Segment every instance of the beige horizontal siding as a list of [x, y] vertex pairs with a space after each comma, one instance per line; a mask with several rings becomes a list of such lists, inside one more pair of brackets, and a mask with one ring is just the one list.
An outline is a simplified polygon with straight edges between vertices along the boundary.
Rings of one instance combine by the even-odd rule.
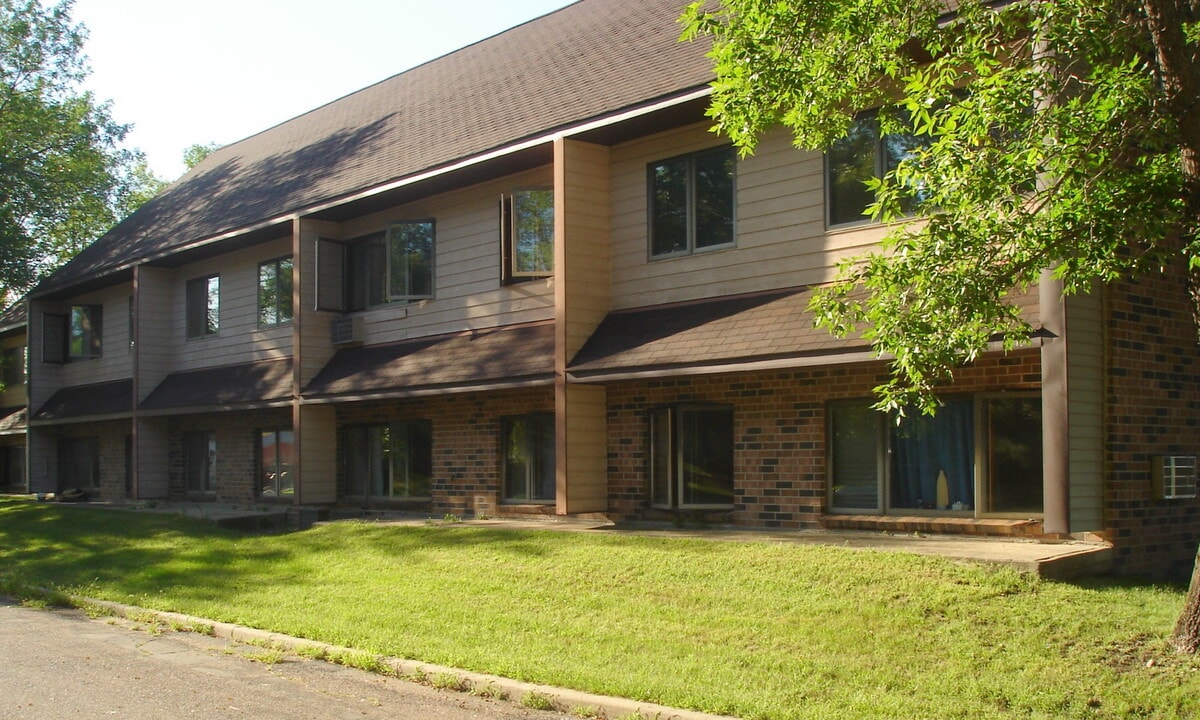
[[368, 345], [418, 337], [552, 319], [554, 315], [554, 279], [538, 280], [504, 287], [500, 286], [499, 197], [517, 188], [552, 185], [552, 170], [549, 166], [439, 195], [360, 218], [342, 225], [340, 239], [348, 240], [384, 230], [389, 222], [406, 219], [435, 219], [435, 298], [408, 304], [393, 303], [361, 311]]
[[1069, 430], [1070, 518], [1072, 531], [1095, 531], [1103, 528], [1104, 477], [1103, 448], [1104, 420], [1104, 350], [1101, 293], [1066, 298]]
[[341, 228], [333, 223], [306, 220], [301, 223], [300, 238], [300, 255], [295, 266], [294, 283], [300, 294], [300, 300], [294, 310], [299, 326], [299, 347], [295, 350], [299, 355], [299, 380], [301, 388], [311, 381], [337, 350], [331, 341], [331, 322], [338, 314], [316, 310], [317, 300], [316, 282], [318, 273], [316, 252], [318, 239], [336, 237]]
[[568, 385], [558, 390], [563, 394], [559, 405], [566, 411], [560, 427], [565, 429], [565, 446], [567, 454], [559, 475], [559, 495], [562, 512], [572, 513], [604, 511], [607, 507], [607, 418], [606, 389], [601, 386]]
[[556, 258], [557, 274], [561, 282], [557, 299], [561, 342], [558, 361], [564, 363], [576, 354], [611, 308], [609, 163], [609, 150], [604, 146], [562, 139], [556, 146], [556, 156], [560, 165], [557, 171], [556, 203], [560, 211], [556, 220]]
[[132, 294], [132, 287], [127, 284], [75, 297], [62, 306], [61, 312], [69, 314], [71, 305], [103, 305], [103, 315], [101, 331], [101, 358], [71, 362], [61, 366], [61, 387], [105, 382], [131, 378], [133, 369], [132, 354], [129, 344], [129, 299]]
[[[213, 366], [235, 364], [290, 356], [292, 352], [292, 324], [262, 329], [258, 328], [258, 265], [262, 262], [290, 255], [292, 246], [291, 237], [287, 237], [175, 269], [172, 290], [172, 318], [171, 339], [175, 349], [171, 362], [172, 371], [184, 371]], [[216, 335], [204, 338], [188, 338], [186, 331], [186, 287], [189, 280], [212, 274], [220, 275], [220, 301], [219, 330]]]
[[143, 266], [138, 268], [138, 286], [136, 320], [138, 331], [138, 341], [136, 349], [138, 366], [137, 401], [143, 401], [171, 370], [171, 358], [179, 350], [173, 342], [162, 342], [162, 338], [172, 338], [172, 308], [173, 274], [170, 270]]
[[755, 155], [739, 160], [737, 170], [736, 247], [659, 260], [649, 260], [647, 244], [647, 165], [651, 162], [721, 144], [702, 123], [620, 145], [612, 151], [612, 180], [613, 306], [625, 308], [826, 282], [833, 279], [837, 263], [874, 247], [889, 228], [875, 224], [826, 231], [824, 217], [823, 162], [821, 154], [795, 150], [786, 131], [773, 132], [764, 137]]
[[300, 450], [299, 469], [299, 489], [301, 503], [329, 503], [337, 501], [337, 486], [336, 479], [337, 433], [336, 412], [332, 406], [300, 406], [300, 424], [298, 438]]
[[[25, 384], [6, 386], [0, 392], [0, 408], [7, 408], [23, 406], [28, 400]], [[0, 350], [7, 350], [13, 348], [18, 348], [26, 346], [27, 338], [25, 334], [21, 333], [0, 341]]]

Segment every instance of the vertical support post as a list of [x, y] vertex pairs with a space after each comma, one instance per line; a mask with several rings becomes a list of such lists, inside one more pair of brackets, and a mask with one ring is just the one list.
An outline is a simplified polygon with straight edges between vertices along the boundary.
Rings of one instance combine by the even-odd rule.
[[1058, 336], [1043, 343], [1041, 350], [1043, 473], [1043, 530], [1049, 534], [1070, 534], [1070, 499], [1069, 488], [1070, 466], [1070, 447], [1068, 395], [1068, 343], [1065, 305], [1062, 295], [1062, 283], [1054, 278], [1048, 269], [1042, 273], [1039, 289], [1040, 309], [1043, 327]]

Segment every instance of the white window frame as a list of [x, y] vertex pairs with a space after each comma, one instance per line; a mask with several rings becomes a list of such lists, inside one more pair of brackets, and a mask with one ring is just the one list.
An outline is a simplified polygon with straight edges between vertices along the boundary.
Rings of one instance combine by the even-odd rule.
[[[103, 305], [97, 304], [72, 305], [67, 316], [66, 339], [66, 355], [69, 362], [102, 358], [102, 341]], [[80, 353], [75, 351], [75, 339], [78, 334], [81, 347]], [[86, 318], [86, 323], [77, 324], [77, 318]], [[79, 333], [75, 332], [77, 328], [81, 329]]]
[[[216, 493], [217, 478], [216, 474], [217, 454], [218, 453], [216, 435], [212, 430], [187, 431], [182, 435], [183, 457], [183, 480], [185, 494], [210, 496]], [[198, 440], [203, 444], [202, 457], [196, 459], [194, 443]], [[192, 479], [197, 468], [200, 473], [200, 489], [193, 488]]]
[[[434, 298], [436, 251], [436, 227], [433, 219], [395, 221], [389, 224], [385, 233], [384, 244], [386, 263], [384, 292], [387, 302], [412, 302]], [[402, 268], [397, 268], [395, 264], [397, 245], [403, 241], [402, 228], [423, 226], [428, 228], [428, 263], [427, 276], [428, 292], [412, 292], [413, 286], [419, 284], [414, 281], [414, 272], [419, 271], [408, 263], [411, 254], [407, 253], [399, 255], [404, 259]], [[398, 280], [408, 292], [396, 292], [396, 285]]]
[[[649, 412], [649, 478], [651, 506], [659, 509], [674, 510], [729, 510], [734, 508], [736, 456], [736, 413], [733, 405], [688, 403], [654, 408]], [[730, 503], [688, 503], [683, 501], [685, 477], [678, 471], [685, 463], [686, 449], [683, 436], [684, 424], [680, 416], [692, 413], [715, 411], [727, 412], [730, 417], [730, 434], [729, 441], [730, 463], [729, 491], [731, 499]], [[660, 447], [656, 419], [661, 414], [666, 416], [669, 436], [666, 441], [668, 449], [668, 457], [660, 457]], [[666, 502], [656, 501], [657, 489], [665, 483]], [[659, 478], [655, 472], [661, 465], [665, 470], [666, 478]]]
[[[874, 123], [873, 154], [873, 178], [877, 179], [882, 178], [890, 171], [887, 138], [893, 135], [882, 132], [879, 123], [878, 108], [858, 113], [852, 121], [851, 129], [863, 122], [870, 121]], [[864, 225], [877, 224], [876, 220], [862, 213], [852, 220], [833, 221], [833, 186], [830, 173], [831, 169], [830, 152], [824, 153], [823, 175], [826, 229], [845, 229]], [[870, 202], [875, 202], [873, 197]]]
[[[511, 193], [501, 196], [501, 284], [506, 285], [543, 278], [553, 277], [555, 247], [557, 240], [555, 233], [556, 213], [557, 209], [554, 205], [554, 191], [552, 187], [544, 186], [533, 186], [514, 189]], [[521, 233], [524, 199], [535, 194], [550, 196], [550, 212], [549, 237], [542, 237], [537, 244], [548, 243], [550, 252], [548, 268], [531, 270], [518, 268], [518, 241]], [[537, 223], [538, 227], [545, 229], [545, 223]]]
[[[655, 261], [729, 249], [737, 246], [737, 170], [738, 166], [736, 150], [730, 145], [721, 145], [658, 160], [647, 164], [647, 196], [646, 211], [647, 257], [649, 261]], [[697, 246], [697, 159], [707, 155], [714, 155], [720, 152], [732, 155], [733, 169], [730, 179], [730, 241], [701, 247]], [[655, 168], [675, 162], [686, 163], [685, 231], [686, 237], [685, 248], [672, 252], [654, 253], [654, 223], [656, 207], [655, 198]]]
[[927, 509], [891, 506], [890, 497], [892, 480], [890, 467], [893, 450], [888, 426], [896, 420], [891, 413], [880, 413], [875, 429], [876, 483], [877, 500], [875, 508], [840, 506], [834, 504], [834, 482], [838, 470], [833, 455], [834, 418], [830, 408], [836, 404], [871, 403], [870, 399], [860, 397], [831, 400], [826, 403], [826, 510], [833, 514], [880, 514], [929, 515], [945, 517], [1004, 518], [1021, 519], [1042, 517], [1043, 512], [1014, 511], [995, 511], [990, 507], [991, 459], [993, 450], [987, 420], [987, 406], [990, 401], [1000, 399], [1032, 399], [1042, 397], [1038, 391], [1021, 390], [1009, 392], [982, 392], [945, 396], [971, 399], [974, 422], [972, 491], [975, 499], [972, 507], [959, 510]]
[[216, 273], [187, 280], [185, 296], [185, 332], [188, 340], [199, 340], [217, 336], [220, 332], [220, 295], [220, 275]]
[[[373, 494], [370, 490], [370, 478], [361, 478], [353, 483], [362, 487], [362, 493], [350, 491], [353, 479], [349, 477], [350, 459], [348, 455], [352, 445], [344, 440], [342, 465], [347, 497], [369, 501], [428, 501], [432, 498], [433, 469], [432, 422], [427, 419], [410, 419], [383, 423], [348, 425], [342, 428], [342, 437], [346, 438], [349, 433], [365, 433], [365, 442], [363, 446], [368, 452], [365, 465], [369, 467], [373, 458], [379, 458], [388, 488], [387, 494]], [[428, 480], [429, 492], [421, 495], [412, 494], [414, 472], [411, 458], [406, 458], [401, 468], [397, 469], [397, 438], [399, 433], [403, 433], [406, 441], [412, 437], [412, 429], [420, 425], [429, 437], [430, 472]], [[387, 447], [374, 441], [383, 437], [373, 434], [376, 429], [388, 431]], [[404, 492], [397, 492], [399, 487]]]
[[[282, 312], [284, 308], [283, 297], [279, 290], [279, 279], [282, 275], [285, 262], [289, 273], [292, 277], [288, 285], [294, 287], [294, 261], [292, 255], [287, 255], [258, 263], [257, 290], [258, 328], [263, 329], [282, 326], [292, 323], [294, 316], [294, 306], [292, 294], [287, 292], [286, 303], [287, 315], [285, 318]], [[274, 276], [276, 280], [275, 294], [273, 308], [264, 308], [264, 277], [263, 273], [265, 268], [273, 268]], [[273, 320], [265, 321], [264, 309], [270, 309], [273, 313]]]
[[[533, 412], [520, 415], [502, 417], [500, 423], [501, 431], [500, 446], [502, 461], [502, 503], [513, 504], [552, 504], [556, 502], [557, 486], [550, 497], [534, 497], [534, 490], [538, 484], [537, 468], [533, 467], [533, 462], [527, 463], [527, 472], [523, 478], [513, 478], [509, 476], [507, 456], [510, 449], [511, 429], [514, 423], [521, 422], [528, 424], [532, 422], [548, 423], [551, 431], [552, 443], [557, 430], [553, 413], [547, 412]], [[515, 480], [524, 485], [524, 497], [510, 497], [509, 489]], [[537, 448], [528, 442], [521, 450], [530, 461], [538, 459]], [[552, 466], [548, 469], [551, 476], [556, 476], [556, 458], [552, 448]], [[541, 470], [547, 469], [542, 465]]]
[[[295, 484], [295, 467], [296, 458], [294, 454], [295, 433], [291, 427], [276, 427], [278, 428], [262, 429], [256, 433], [257, 445], [256, 451], [259, 473], [257, 493], [260, 498], [271, 499], [289, 499], [294, 497], [296, 489]], [[280, 448], [284, 443], [285, 434], [288, 442], [292, 444], [293, 452], [290, 464], [286, 465], [292, 476], [287, 483], [281, 482], [280, 477], [283, 473], [281, 468], [285, 467], [281, 460]], [[272, 458], [273, 479], [269, 486], [264, 475], [268, 458], [265, 452], [264, 439], [269, 436], [272, 438], [272, 446], [274, 453]], [[291, 492], [280, 492], [286, 485]]]

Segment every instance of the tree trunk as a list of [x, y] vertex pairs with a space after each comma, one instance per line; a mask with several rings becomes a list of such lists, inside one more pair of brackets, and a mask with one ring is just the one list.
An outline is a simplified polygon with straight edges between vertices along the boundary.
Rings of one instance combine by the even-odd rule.
[[[1186, 220], [1189, 224], [1184, 233], [1191, 236], [1200, 226], [1200, 112], [1196, 100], [1200, 91], [1200, 77], [1195, 49], [1187, 42], [1184, 27], [1194, 20], [1200, 5], [1194, 0], [1143, 0], [1142, 5], [1155, 51], [1157, 68], [1167, 102], [1178, 123], [1181, 167], [1185, 181]], [[1185, 605], [1177, 621], [1172, 637], [1172, 643], [1178, 651], [1194, 654], [1200, 651], [1200, 549], [1198, 549]], [[1194, 304], [1193, 315], [1200, 320], [1200, 292], [1195, 268], [1189, 268], [1189, 290]]]
[[1198, 551], [1197, 561], [1194, 565], [1189, 589], [1184, 607], [1177, 621], [1172, 637], [1172, 643], [1178, 651], [1191, 654], [1195, 654], [1200, 648], [1200, 551]]

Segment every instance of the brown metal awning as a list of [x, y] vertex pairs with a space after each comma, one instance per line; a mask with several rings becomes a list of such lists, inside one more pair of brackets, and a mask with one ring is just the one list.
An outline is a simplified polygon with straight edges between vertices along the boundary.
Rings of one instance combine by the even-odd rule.
[[62, 421], [66, 422], [126, 416], [132, 413], [132, 378], [101, 383], [68, 387], [60, 389], [33, 415], [33, 422], [45, 422]]
[[[854, 363], [881, 359], [866, 340], [857, 334], [844, 338], [833, 337], [826, 329], [815, 327], [815, 316], [808, 308], [814, 288], [810, 286], [615, 311], [608, 314], [567, 368], [569, 381], [594, 383], [646, 377], [793, 368]], [[1023, 319], [1038, 328], [1037, 288], [1030, 291], [1010, 294], [1009, 301], [1020, 306]], [[1030, 340], [1040, 340], [1046, 337], [1038, 330]]]
[[687, 372], [721, 372], [760, 367], [783, 367], [867, 360], [874, 357], [868, 344], [859, 337], [840, 339], [813, 325], [813, 314], [807, 310], [811, 288], [783, 290], [610, 312], [570, 364], [567, 371], [571, 380], [600, 382], [628, 377]]
[[441, 335], [382, 345], [343, 349], [334, 356], [302, 393], [306, 401], [331, 402], [341, 400], [415, 396], [439, 393], [550, 385], [553, 381], [554, 325], [549, 322], [535, 323]]
[[292, 397], [292, 361], [288, 358], [207, 368], [170, 374], [153, 390], [139, 406], [139, 411], [152, 414], [182, 412], [199, 412], [238, 408], [268, 407], [290, 405]]

